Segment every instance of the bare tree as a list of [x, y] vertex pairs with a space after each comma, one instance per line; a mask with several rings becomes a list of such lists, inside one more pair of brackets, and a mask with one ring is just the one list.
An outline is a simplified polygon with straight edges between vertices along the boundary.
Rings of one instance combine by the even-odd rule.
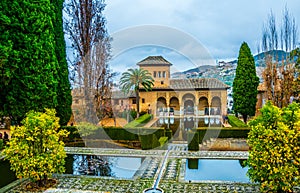
[[[262, 38], [262, 51], [266, 54], [265, 59], [266, 67], [263, 73], [263, 77], [267, 88], [268, 99], [272, 101], [277, 106], [281, 107], [288, 106], [289, 100], [293, 93], [294, 73], [294, 69], [293, 62], [290, 58], [288, 53], [295, 48], [297, 40], [297, 26], [294, 18], [290, 14], [287, 8], [285, 8], [283, 14], [283, 18], [279, 33], [280, 41], [278, 41], [278, 32], [275, 17], [271, 10], [271, 12], [267, 20], [267, 24], [263, 25]], [[276, 51], [279, 47], [286, 52], [280, 59]]]
[[103, 14], [103, 11], [106, 5], [103, 0], [66, 0], [64, 8], [65, 16], [64, 21], [66, 34], [67, 34], [71, 42], [73, 50], [73, 54], [70, 58], [71, 64], [71, 68], [74, 69], [73, 85], [73, 89], [79, 89], [79, 93], [83, 93], [83, 111], [80, 115], [80, 121], [85, 121], [93, 123], [98, 123], [98, 119], [97, 115], [105, 97], [102, 95], [108, 95], [111, 87], [111, 75], [108, 64], [108, 60], [110, 59], [110, 43], [111, 39], [109, 36], [105, 27], [106, 20]]

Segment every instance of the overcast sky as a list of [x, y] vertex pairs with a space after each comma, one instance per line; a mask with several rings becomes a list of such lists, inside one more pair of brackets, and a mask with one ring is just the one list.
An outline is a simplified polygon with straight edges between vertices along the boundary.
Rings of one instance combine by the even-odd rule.
[[[240, 46], [243, 41], [247, 42], [250, 47], [253, 54], [257, 54], [257, 44], [261, 41], [262, 25], [266, 21], [271, 10], [275, 14], [278, 25], [282, 19], [282, 13], [286, 5], [290, 12], [295, 18], [299, 29], [300, 15], [300, 0], [188, 0], [106, 0], [105, 16], [107, 20], [107, 30], [114, 39], [112, 43], [113, 51], [113, 58], [111, 62], [111, 66], [114, 71], [121, 72], [128, 68], [136, 67], [136, 63], [150, 55], [161, 55], [173, 64], [173, 71], [181, 71], [204, 64], [212, 61], [221, 60], [228, 60], [237, 58]], [[212, 60], [206, 60], [209, 56]]]

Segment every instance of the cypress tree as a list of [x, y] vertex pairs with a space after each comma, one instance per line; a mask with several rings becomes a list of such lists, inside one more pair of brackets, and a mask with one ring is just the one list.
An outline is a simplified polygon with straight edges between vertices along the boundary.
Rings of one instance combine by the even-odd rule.
[[2, 12], [9, 20], [5, 27], [0, 27], [0, 42], [12, 42], [11, 49], [6, 60], [5, 65], [1, 72], [10, 78], [6, 80], [6, 84], [2, 89], [1, 109], [3, 110], [3, 114], [10, 117], [17, 125], [25, 117], [27, 112], [31, 110], [38, 111], [42, 111], [46, 108], [54, 108], [58, 105], [57, 98], [57, 87], [58, 83], [57, 78], [58, 63], [55, 55], [54, 42], [54, 35], [52, 20], [54, 12], [49, 0], [41, 0], [37, 1], [25, 0], [16, 0], [12, 1], [0, 1], [0, 8]]
[[68, 66], [66, 58], [66, 46], [64, 38], [63, 25], [62, 14], [63, 4], [64, 0], [52, 0], [51, 4], [52, 3], [54, 10], [55, 15], [53, 19], [54, 32], [55, 44], [55, 51], [56, 57], [58, 61], [58, 89], [57, 98], [58, 104], [56, 108], [57, 115], [60, 119], [60, 125], [67, 125], [72, 113], [71, 104], [72, 106], [72, 99], [69, 79], [69, 75]]
[[240, 113], [243, 117], [246, 124], [248, 115], [252, 116], [255, 115], [256, 106], [257, 100], [257, 92], [258, 94], [257, 88], [259, 83], [259, 79], [256, 74], [255, 64], [253, 54], [252, 56], [251, 51], [246, 42], [243, 42], [240, 48], [239, 53], [236, 72], [236, 75], [233, 82], [233, 93], [234, 109], [236, 113]]

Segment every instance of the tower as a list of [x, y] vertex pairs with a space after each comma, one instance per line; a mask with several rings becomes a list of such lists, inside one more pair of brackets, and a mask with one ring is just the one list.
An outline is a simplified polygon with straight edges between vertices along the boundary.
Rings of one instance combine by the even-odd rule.
[[150, 56], [137, 63], [138, 66], [143, 69], [148, 70], [151, 74], [155, 82], [153, 87], [158, 88], [160, 88], [169, 87], [170, 83], [170, 66], [173, 65], [161, 56]]

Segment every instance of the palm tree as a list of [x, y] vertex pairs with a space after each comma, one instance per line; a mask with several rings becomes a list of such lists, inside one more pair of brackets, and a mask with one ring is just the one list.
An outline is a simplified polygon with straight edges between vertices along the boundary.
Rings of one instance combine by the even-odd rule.
[[151, 75], [148, 71], [140, 68], [136, 69], [128, 69], [128, 71], [123, 73], [122, 72], [122, 76], [120, 80], [120, 86], [122, 91], [126, 94], [128, 94], [131, 89], [133, 89], [136, 95], [137, 113], [137, 117], [139, 117], [139, 88], [142, 87], [147, 91], [151, 90], [153, 85], [154, 85], [154, 80]]

